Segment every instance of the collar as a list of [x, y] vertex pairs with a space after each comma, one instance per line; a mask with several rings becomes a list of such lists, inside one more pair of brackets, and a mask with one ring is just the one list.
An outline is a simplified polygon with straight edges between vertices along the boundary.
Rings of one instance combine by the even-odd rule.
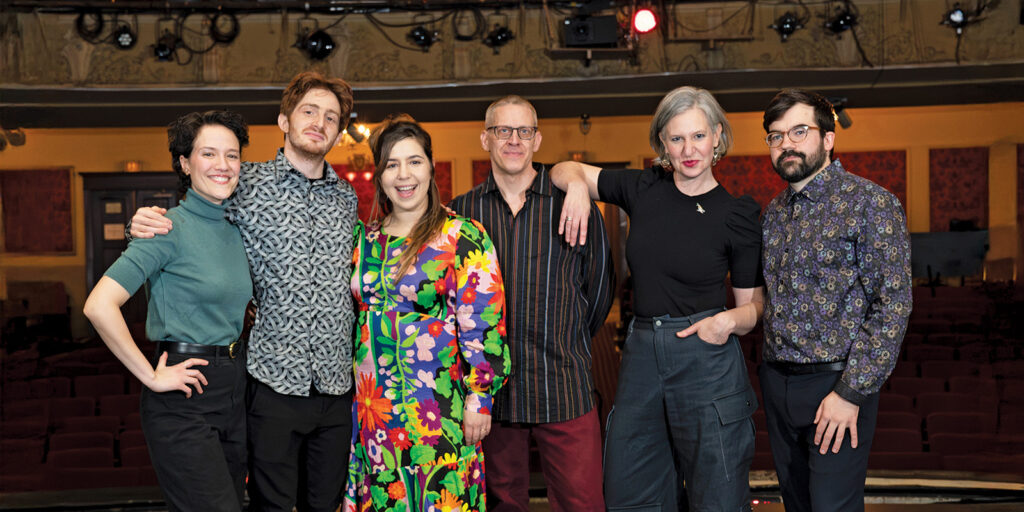
[[186, 193], [186, 196], [179, 204], [183, 209], [193, 214], [208, 220], [221, 221], [225, 220], [225, 206], [224, 202], [218, 205], [204, 198], [196, 192], [194, 188], [190, 188]]
[[801, 196], [805, 197], [813, 202], [818, 202], [826, 200], [832, 193], [835, 185], [845, 171], [839, 159], [835, 159], [812, 179], [800, 192], [794, 192], [791, 186], [786, 187], [787, 195], [786, 199], [788, 203], [792, 202], [796, 196]]
[[306, 176], [295, 168], [289, 160], [284, 155], [282, 146], [278, 151], [275, 160], [275, 168], [281, 174], [294, 174], [312, 183], [322, 183], [330, 185], [340, 180], [331, 166], [325, 160], [323, 164], [324, 166], [323, 179], [311, 179]]
[[[536, 172], [536, 176], [527, 191], [536, 194], [547, 196], [551, 196], [553, 185], [549, 177], [549, 173], [545, 164], [534, 162], [531, 164]], [[497, 192], [501, 193], [494, 178], [494, 173], [493, 168], [482, 186], [482, 192], [487, 193]]]

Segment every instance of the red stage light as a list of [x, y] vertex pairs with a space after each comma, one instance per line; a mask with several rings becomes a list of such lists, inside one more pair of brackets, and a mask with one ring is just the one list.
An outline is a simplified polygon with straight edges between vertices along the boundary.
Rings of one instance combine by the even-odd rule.
[[653, 10], [645, 7], [637, 9], [632, 18], [632, 24], [635, 31], [642, 34], [648, 33], [656, 29], [658, 24], [658, 19]]

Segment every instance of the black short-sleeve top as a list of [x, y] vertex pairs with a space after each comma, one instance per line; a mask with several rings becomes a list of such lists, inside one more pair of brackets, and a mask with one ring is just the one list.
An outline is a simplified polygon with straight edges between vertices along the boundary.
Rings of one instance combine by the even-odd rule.
[[734, 197], [720, 185], [703, 194], [689, 197], [678, 190], [670, 173], [655, 167], [642, 170], [604, 170], [599, 174], [598, 187], [600, 200], [621, 206], [631, 218], [625, 254], [633, 277], [635, 313], [639, 317], [686, 316], [711, 309], [724, 307], [726, 303], [725, 279], [728, 274], [735, 288], [752, 288], [762, 286], [760, 207], [750, 196]]

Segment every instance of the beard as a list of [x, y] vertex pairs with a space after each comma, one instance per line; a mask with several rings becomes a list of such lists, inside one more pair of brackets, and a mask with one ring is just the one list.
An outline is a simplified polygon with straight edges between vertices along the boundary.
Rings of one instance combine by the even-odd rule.
[[[806, 154], [791, 150], [785, 151], [773, 162], [773, 166], [776, 172], [785, 180], [790, 183], [797, 183], [807, 178], [823, 167], [826, 157], [826, 153], [822, 142], [814, 153], [810, 154], [810, 161]], [[793, 162], [785, 163], [784, 160], [794, 155], [800, 159], [798, 162]]]

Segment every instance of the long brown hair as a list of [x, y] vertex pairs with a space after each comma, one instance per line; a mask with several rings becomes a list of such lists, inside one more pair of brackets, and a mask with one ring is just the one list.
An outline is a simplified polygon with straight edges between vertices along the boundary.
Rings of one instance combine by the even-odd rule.
[[400, 141], [411, 138], [420, 144], [430, 164], [431, 180], [428, 195], [427, 210], [414, 226], [407, 238], [407, 248], [400, 257], [398, 276], [402, 276], [414, 262], [420, 247], [434, 239], [440, 232], [447, 217], [447, 211], [441, 202], [438, 186], [435, 181], [431, 139], [428, 133], [408, 114], [396, 114], [389, 117], [374, 129], [369, 138], [375, 164], [373, 180], [375, 191], [374, 202], [371, 212], [370, 219], [381, 222], [393, 209], [393, 205], [383, 190], [381, 178], [393, 148]]

